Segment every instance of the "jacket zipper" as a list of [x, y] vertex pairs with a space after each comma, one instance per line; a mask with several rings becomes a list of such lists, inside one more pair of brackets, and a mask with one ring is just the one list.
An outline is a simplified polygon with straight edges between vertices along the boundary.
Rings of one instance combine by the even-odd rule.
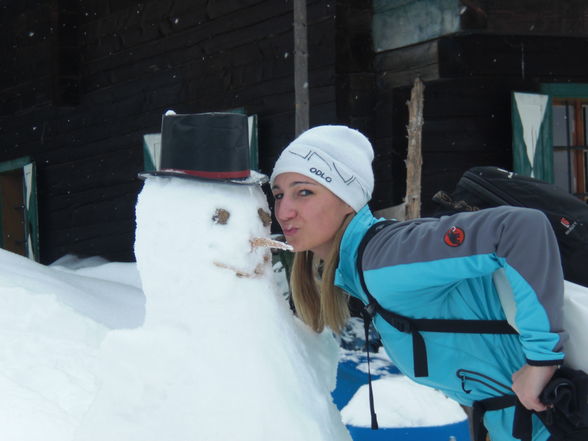
[[468, 394], [472, 392], [472, 389], [466, 389], [466, 382], [471, 381], [479, 383], [498, 393], [499, 395], [512, 394], [512, 391], [510, 387], [499, 382], [484, 374], [477, 372], [465, 369], [460, 369], [456, 371], [456, 374], [461, 381], [461, 386], [463, 391]]

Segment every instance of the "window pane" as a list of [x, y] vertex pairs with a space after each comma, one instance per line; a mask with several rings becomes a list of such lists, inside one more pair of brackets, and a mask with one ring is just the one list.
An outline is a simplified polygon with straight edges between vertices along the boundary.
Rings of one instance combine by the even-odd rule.
[[[574, 155], [569, 150], [559, 149], [554, 151], [553, 161], [554, 159], [554, 180], [556, 185], [569, 192], [574, 192], [575, 185], [574, 166]], [[570, 182], [570, 176], [572, 176], [572, 182]]]
[[583, 143], [584, 145], [588, 145], [588, 129], [587, 131], [588, 123], [588, 104], [582, 104], [583, 127], [584, 138]]
[[586, 193], [588, 193], [588, 178], [587, 180], [588, 174], [588, 151], [584, 151], [583, 160], [584, 158], [584, 178], [585, 176], [584, 188], [583, 192]]
[[572, 144], [574, 129], [574, 107], [570, 105], [558, 104], [553, 104], [553, 140], [554, 146], [568, 146]]

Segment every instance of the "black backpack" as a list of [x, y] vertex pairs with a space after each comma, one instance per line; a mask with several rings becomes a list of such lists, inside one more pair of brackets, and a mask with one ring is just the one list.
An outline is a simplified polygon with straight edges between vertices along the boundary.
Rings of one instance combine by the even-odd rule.
[[454, 191], [450, 195], [441, 190], [432, 198], [440, 207], [434, 215], [439, 216], [464, 211], [470, 211], [503, 205], [507, 205], [539, 209], [547, 216], [554, 230], [559, 245], [565, 279], [584, 286], [588, 286], [588, 205], [562, 189], [552, 184], [495, 167], [486, 166], [471, 168], [462, 175]]

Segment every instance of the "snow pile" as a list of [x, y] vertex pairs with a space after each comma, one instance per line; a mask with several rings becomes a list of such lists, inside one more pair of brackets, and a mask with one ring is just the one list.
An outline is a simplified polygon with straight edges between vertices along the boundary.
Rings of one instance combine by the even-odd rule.
[[[136, 282], [130, 283], [132, 276], [129, 269], [133, 264], [116, 263], [103, 265], [108, 267], [100, 272], [102, 266], [96, 266], [85, 271], [81, 268], [47, 267], [25, 258], [0, 249], [0, 288], [23, 290], [30, 294], [40, 294], [52, 296], [61, 303], [70, 307], [80, 315], [89, 317], [109, 328], [132, 328], [140, 325], [144, 318], [144, 297]], [[110, 273], [110, 277], [102, 277], [106, 272]]]
[[140, 276], [134, 262], [112, 262], [100, 257], [81, 258], [71, 255], [66, 255], [50, 265], [51, 268], [66, 272], [101, 280], [115, 282], [133, 287], [142, 290]]
[[564, 311], [564, 329], [569, 333], [569, 339], [565, 346], [566, 357], [565, 364], [575, 369], [581, 369], [588, 373], [588, 350], [588, 332], [586, 332], [588, 316], [588, 288], [575, 284], [571, 282], [565, 281], [564, 286], [565, 290], [564, 303], [563, 307]]
[[[377, 416], [380, 427], [392, 427], [396, 428], [405, 427], [440, 426], [459, 422], [466, 419], [465, 414], [459, 404], [433, 389], [418, 384], [403, 375], [391, 375], [379, 379], [372, 382]], [[363, 385], [357, 392], [341, 412], [345, 424], [360, 427], [371, 427], [371, 418], [368, 404], [368, 385]], [[431, 411], [422, 411], [429, 408]]]
[[[465, 421], [467, 417], [461, 406], [438, 391], [418, 384], [400, 373], [390, 359], [383, 346], [371, 348], [369, 370], [371, 374], [375, 409], [380, 429], [443, 426]], [[358, 388], [347, 400], [341, 411], [342, 417], [346, 425], [361, 428], [371, 428], [371, 418], [369, 405], [368, 371], [367, 354], [358, 348], [364, 346], [364, 337], [363, 320], [356, 318], [350, 318], [342, 342], [348, 349], [341, 348], [340, 367], [347, 370], [342, 374], [343, 378], [350, 375], [349, 369], [355, 369], [352, 381]], [[369, 338], [372, 346], [376, 338], [375, 334]]]
[[0, 364], [0, 388], [3, 398], [0, 403], [0, 424], [4, 438], [19, 441], [57, 440], [64, 441], [73, 439], [73, 432], [90, 406], [97, 392], [99, 381], [92, 369], [99, 358], [100, 344], [113, 326], [130, 327], [140, 324], [143, 319], [143, 295], [137, 288], [115, 282], [77, 275], [74, 270], [68, 273], [38, 264], [28, 259], [0, 249]]

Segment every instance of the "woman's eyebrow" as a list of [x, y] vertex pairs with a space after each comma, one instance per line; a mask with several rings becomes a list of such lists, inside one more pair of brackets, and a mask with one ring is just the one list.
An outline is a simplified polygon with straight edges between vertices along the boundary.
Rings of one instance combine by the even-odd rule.
[[288, 186], [292, 187], [298, 185], [318, 185], [317, 183], [310, 181], [294, 181]]
[[[297, 185], [318, 185], [317, 183], [310, 181], [294, 181], [287, 186], [289, 187], [293, 187]], [[280, 186], [275, 184], [274, 184], [271, 189], [274, 190], [280, 190]]]

